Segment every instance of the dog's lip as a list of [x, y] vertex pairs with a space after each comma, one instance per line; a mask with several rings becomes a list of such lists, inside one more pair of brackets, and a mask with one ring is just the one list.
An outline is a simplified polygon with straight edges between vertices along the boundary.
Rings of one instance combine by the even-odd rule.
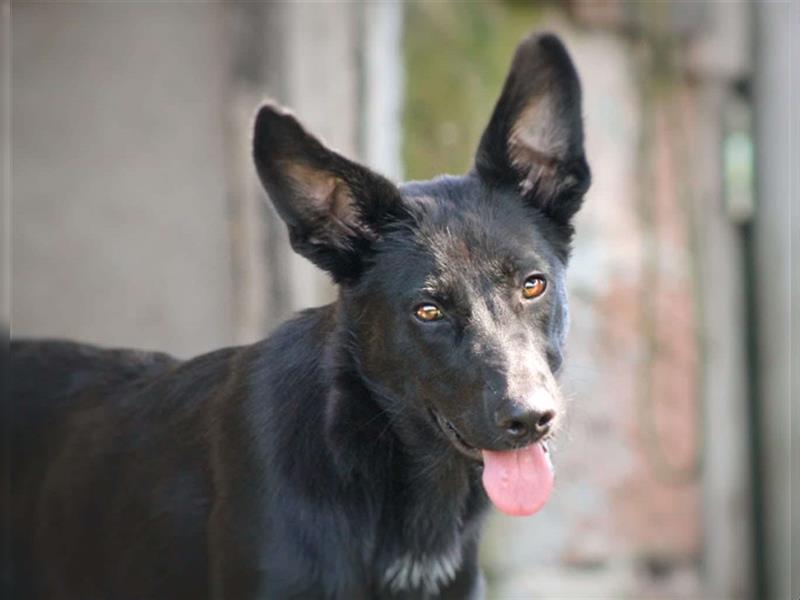
[[[466, 442], [463, 436], [453, 423], [444, 417], [435, 409], [431, 408], [429, 410], [431, 416], [446, 439], [460, 452], [469, 458], [477, 461], [483, 463], [482, 449], [476, 447]], [[548, 443], [548, 437], [534, 442], [540, 444], [545, 453], [549, 453]]]
[[433, 418], [440, 430], [448, 441], [460, 452], [471, 459], [482, 462], [482, 457], [481, 450], [466, 442], [461, 434], [453, 424], [434, 409], [430, 409]]

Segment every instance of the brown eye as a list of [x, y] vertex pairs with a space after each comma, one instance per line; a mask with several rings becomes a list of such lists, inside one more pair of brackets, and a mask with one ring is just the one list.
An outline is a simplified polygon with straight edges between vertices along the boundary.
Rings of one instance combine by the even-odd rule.
[[533, 299], [539, 297], [545, 292], [547, 285], [546, 280], [541, 275], [535, 275], [527, 278], [524, 283], [522, 291], [523, 297], [526, 299]]
[[421, 321], [428, 322], [437, 321], [443, 318], [443, 313], [440, 308], [433, 304], [420, 304], [415, 310], [415, 317]]

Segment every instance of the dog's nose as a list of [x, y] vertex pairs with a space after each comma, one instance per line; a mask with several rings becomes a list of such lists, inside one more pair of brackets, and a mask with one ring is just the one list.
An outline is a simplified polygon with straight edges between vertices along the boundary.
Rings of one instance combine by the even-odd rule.
[[496, 411], [495, 416], [496, 425], [500, 428], [502, 437], [508, 442], [517, 445], [532, 443], [542, 438], [550, 429], [556, 414], [555, 410], [551, 409], [536, 410], [513, 403], [507, 403], [504, 409]]

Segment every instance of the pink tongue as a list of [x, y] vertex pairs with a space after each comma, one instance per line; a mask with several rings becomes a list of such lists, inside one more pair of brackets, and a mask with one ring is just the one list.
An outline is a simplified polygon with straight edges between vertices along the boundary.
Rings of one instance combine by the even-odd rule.
[[551, 463], [541, 444], [537, 443], [522, 449], [504, 452], [482, 450], [484, 464], [483, 477], [483, 485], [490, 499], [500, 511], [513, 516], [525, 516], [534, 514], [545, 504], [553, 488], [554, 477]]

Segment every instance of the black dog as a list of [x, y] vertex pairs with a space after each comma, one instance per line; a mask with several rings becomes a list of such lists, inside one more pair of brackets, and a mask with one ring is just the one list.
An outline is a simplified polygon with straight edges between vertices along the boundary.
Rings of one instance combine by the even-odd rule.
[[564, 277], [573, 230], [570, 222], [591, 180], [584, 156], [579, 79], [559, 40], [545, 35], [526, 39], [518, 49], [502, 93], [478, 149], [473, 170], [463, 177], [444, 177], [399, 187], [324, 147], [289, 114], [270, 104], [261, 108], [255, 121], [254, 158], [260, 178], [288, 228], [294, 249], [330, 273], [340, 288], [336, 303], [304, 312], [256, 345], [220, 350], [183, 363], [163, 354], [104, 349], [58, 341], [18, 341], [12, 346], [11, 497], [9, 537], [14, 561], [3, 583], [13, 598], [95, 599], [476, 598], [483, 594], [476, 553], [481, 520], [489, 501], [510, 514], [532, 514], [545, 502], [553, 483], [544, 443], [560, 418], [561, 405], [554, 375], [560, 369], [567, 319]]

